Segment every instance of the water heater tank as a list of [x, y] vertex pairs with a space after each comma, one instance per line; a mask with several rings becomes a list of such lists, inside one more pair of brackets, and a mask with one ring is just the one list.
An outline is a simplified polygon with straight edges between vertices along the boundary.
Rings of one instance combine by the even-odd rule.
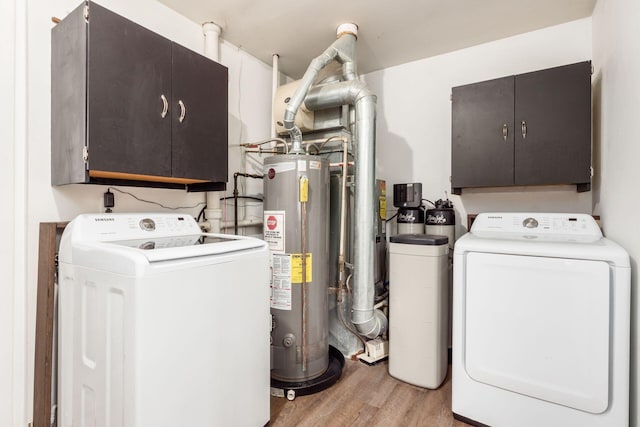
[[[278, 155], [264, 159], [264, 237], [271, 249], [272, 265], [271, 299], [272, 329], [272, 378], [280, 381], [297, 382], [310, 380], [321, 376], [327, 369], [329, 361], [328, 326], [329, 237], [329, 165], [327, 159], [309, 155]], [[304, 256], [306, 273], [302, 274]]]

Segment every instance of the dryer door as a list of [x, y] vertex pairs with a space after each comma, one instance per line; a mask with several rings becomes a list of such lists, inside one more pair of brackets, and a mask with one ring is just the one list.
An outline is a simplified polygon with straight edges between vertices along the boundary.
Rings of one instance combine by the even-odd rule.
[[464, 324], [464, 358], [467, 374], [476, 381], [532, 397], [593, 413], [601, 413], [607, 409], [609, 397], [610, 297], [610, 274], [607, 262], [481, 253], [469, 253], [466, 262], [466, 284], [464, 292], [466, 317]]

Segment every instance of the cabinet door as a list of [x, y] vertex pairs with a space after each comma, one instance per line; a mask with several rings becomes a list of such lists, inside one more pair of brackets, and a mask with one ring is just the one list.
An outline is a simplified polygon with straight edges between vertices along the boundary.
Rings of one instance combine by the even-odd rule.
[[89, 11], [88, 66], [88, 133], [89, 169], [94, 170], [161, 176], [171, 176], [171, 123], [169, 115], [162, 117], [163, 105], [162, 96], [170, 101], [171, 79], [171, 45], [170, 41], [92, 2]]
[[455, 190], [464, 187], [495, 186], [512, 185], [514, 177], [513, 160], [514, 156], [513, 129], [514, 78], [512, 76], [503, 78], [452, 88], [452, 185]]
[[174, 177], [208, 180], [215, 182], [226, 182], [228, 170], [227, 160], [228, 142], [228, 127], [227, 107], [228, 101], [227, 68], [205, 57], [179, 45], [173, 44], [172, 61], [173, 65], [172, 130], [172, 173]]
[[588, 183], [590, 179], [591, 152], [591, 65], [589, 61], [515, 76], [516, 97], [515, 106], [515, 185], [538, 184]]

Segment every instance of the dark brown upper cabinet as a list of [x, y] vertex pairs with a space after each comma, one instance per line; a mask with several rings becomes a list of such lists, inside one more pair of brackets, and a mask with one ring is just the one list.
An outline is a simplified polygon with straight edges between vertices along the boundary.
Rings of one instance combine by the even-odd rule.
[[177, 44], [92, 2], [80, 6], [52, 29], [52, 184], [93, 183], [179, 188], [194, 190], [225, 190], [228, 172], [227, 68], [199, 54]]
[[459, 195], [464, 187], [487, 187], [525, 185], [575, 184], [578, 191], [590, 191], [591, 167], [591, 61], [579, 63], [452, 88], [452, 192]]

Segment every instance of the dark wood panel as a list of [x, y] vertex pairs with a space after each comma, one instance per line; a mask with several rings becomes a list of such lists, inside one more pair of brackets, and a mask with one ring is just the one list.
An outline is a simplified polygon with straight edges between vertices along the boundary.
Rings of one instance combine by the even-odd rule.
[[[228, 118], [227, 114], [228, 96], [228, 77], [227, 68], [201, 55], [174, 43], [172, 47], [172, 73], [173, 77], [172, 118], [172, 176], [208, 180], [216, 182], [226, 182], [228, 174], [227, 156], [228, 144]], [[185, 112], [183, 122], [178, 121], [182, 110], [178, 103], [183, 102]]]
[[[228, 175], [228, 80], [226, 68], [92, 2], [87, 2], [88, 12], [85, 20], [85, 4], [78, 7], [52, 30], [52, 185], [75, 183], [103, 183], [104, 178], [96, 178], [96, 171], [127, 175], [126, 179], [110, 180], [109, 184], [177, 188], [186, 188], [190, 191], [209, 191], [225, 189]], [[191, 183], [177, 187], [174, 181], [143, 178], [148, 176], [183, 178]], [[181, 111], [178, 100], [186, 106], [185, 121], [178, 121]], [[173, 131], [176, 144], [171, 143]], [[175, 52], [175, 64], [171, 62]]]
[[86, 23], [83, 16], [84, 3], [74, 10], [62, 21], [52, 28], [51, 51], [51, 185], [86, 182], [87, 178], [83, 154], [86, 138], [86, 86], [87, 40]]
[[[514, 156], [513, 129], [514, 81], [512, 76], [479, 83], [452, 88], [452, 187], [504, 186], [513, 184], [513, 160]], [[502, 131], [505, 125], [507, 130], [506, 139]]]
[[163, 109], [162, 94], [169, 102], [171, 98], [171, 41], [92, 2], [89, 13], [88, 108], [88, 140], [90, 169], [148, 175], [171, 176], [171, 109], [165, 118], [160, 117]]
[[[515, 76], [516, 99], [515, 104], [515, 122], [517, 131], [515, 135], [515, 185], [529, 185], [588, 183], [590, 179], [591, 153], [591, 63], [588, 61]], [[526, 123], [526, 132], [521, 128]]]
[[34, 368], [34, 392], [33, 423], [34, 427], [50, 427], [51, 408], [53, 357], [53, 345], [55, 298], [55, 285], [56, 259], [60, 238], [67, 222], [53, 222], [51, 223], [40, 223], [39, 234], [38, 276], [37, 293], [36, 324]]

